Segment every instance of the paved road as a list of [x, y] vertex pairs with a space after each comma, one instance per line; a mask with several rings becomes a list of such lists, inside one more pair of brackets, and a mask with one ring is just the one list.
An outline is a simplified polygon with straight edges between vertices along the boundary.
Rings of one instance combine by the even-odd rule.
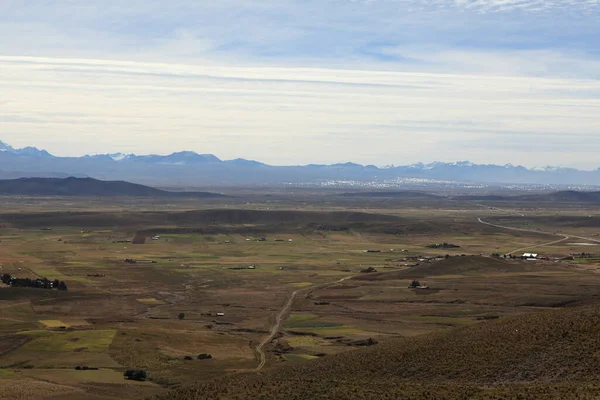
[[266, 365], [266, 355], [264, 351], [264, 346], [265, 346], [272, 341], [281, 329], [285, 317], [291, 308], [296, 297], [300, 293], [304, 291], [330, 286], [334, 284], [341, 283], [348, 279], [352, 278], [354, 276], [349, 276], [330, 283], [314, 287], [310, 287], [299, 289], [291, 293], [286, 303], [276, 316], [275, 321], [270, 330], [270, 334], [264, 340], [260, 342], [256, 348], [256, 351], [259, 355], [260, 360], [259, 364], [254, 371], [259, 371]]
[[516, 231], [533, 233], [545, 235], [556, 236], [561, 237], [561, 239], [542, 244], [530, 246], [514, 250], [506, 254], [511, 254], [532, 248], [542, 247], [551, 245], [559, 243], [565, 240], [573, 238], [580, 239], [597, 243], [600, 243], [600, 240], [590, 238], [581, 236], [573, 235], [569, 235], [544, 231], [540, 230], [527, 229], [504, 226], [487, 222], [482, 219], [482, 216], [477, 219], [480, 223], [497, 228]]

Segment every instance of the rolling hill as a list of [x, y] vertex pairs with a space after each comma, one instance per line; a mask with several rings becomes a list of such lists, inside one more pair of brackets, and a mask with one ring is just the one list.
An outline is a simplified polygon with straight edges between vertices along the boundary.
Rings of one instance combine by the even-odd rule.
[[334, 355], [297, 365], [272, 369], [266, 372], [230, 375], [214, 381], [199, 383], [156, 398], [161, 400], [228, 399], [428, 399], [589, 399], [600, 397], [598, 358], [600, 352], [600, 306], [549, 311], [493, 321], [487, 321], [471, 326], [418, 337], [392, 340], [372, 347]]
[[0, 195], [50, 196], [103, 196], [108, 197], [121, 196], [144, 197], [225, 197], [220, 194], [205, 192], [170, 192], [142, 185], [121, 181], [103, 181], [90, 178], [83, 178], [69, 177], [64, 179], [58, 178], [24, 178], [5, 180], [0, 180]]

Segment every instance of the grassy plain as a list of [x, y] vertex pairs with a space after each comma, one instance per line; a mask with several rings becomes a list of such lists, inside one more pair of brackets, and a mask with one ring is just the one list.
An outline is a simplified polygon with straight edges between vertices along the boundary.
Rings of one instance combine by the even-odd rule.
[[[0, 199], [5, 208], [1, 220], [0, 273], [64, 280], [70, 289], [63, 291], [0, 286], [0, 380], [40, 384], [40, 392], [0, 394], [0, 398], [79, 398], [106, 399], [118, 397], [135, 399], [233, 373], [252, 371], [258, 365], [256, 347], [267, 335], [293, 292], [297, 294], [276, 338], [265, 346], [268, 370], [287, 364], [311, 364], [311, 360], [357, 349], [353, 343], [370, 338], [383, 342], [480, 325], [495, 319], [596, 302], [600, 287], [600, 263], [590, 260], [528, 262], [492, 258], [490, 253], [505, 253], [525, 247], [544, 255], [559, 256], [595, 249], [579, 237], [545, 247], [554, 237], [541, 233], [504, 230], [478, 223], [477, 217], [496, 223], [593, 237], [597, 220], [586, 210], [556, 208], [528, 210], [516, 205], [514, 210], [526, 214], [522, 219], [469, 203], [397, 201], [365, 199], [314, 198], [309, 195], [254, 195], [243, 198], [165, 203], [149, 199], [125, 200], [55, 198], [35, 199]], [[118, 378], [126, 368], [146, 368], [152, 380], [141, 385]], [[430, 249], [426, 245], [446, 242], [459, 244], [458, 249]], [[411, 279], [419, 279], [429, 290], [408, 289]], [[101, 369], [97, 371], [75, 371], [77, 364]], [[144, 245], [130, 243], [135, 236], [146, 238]], [[201, 352], [213, 355], [211, 360], [196, 359]], [[148, 262], [126, 263], [125, 258]], [[360, 272], [372, 266], [376, 273]], [[109, 382], [111, 390], [98, 389]]]

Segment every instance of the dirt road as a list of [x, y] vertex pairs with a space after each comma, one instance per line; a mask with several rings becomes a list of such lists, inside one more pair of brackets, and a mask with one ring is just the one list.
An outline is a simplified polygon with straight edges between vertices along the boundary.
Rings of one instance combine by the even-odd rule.
[[270, 334], [262, 341], [258, 345], [256, 348], [256, 352], [258, 353], [260, 361], [258, 366], [256, 367], [255, 371], [259, 371], [266, 365], [266, 355], [264, 349], [265, 346], [272, 341], [281, 329], [284, 319], [291, 308], [295, 299], [299, 293], [310, 290], [314, 290], [317, 288], [323, 288], [334, 284], [341, 283], [348, 279], [352, 278], [354, 276], [350, 276], [343, 278], [336, 281], [315, 287], [309, 287], [296, 290], [292, 292], [287, 301], [283, 307], [276, 316], [275, 321], [270, 330]]

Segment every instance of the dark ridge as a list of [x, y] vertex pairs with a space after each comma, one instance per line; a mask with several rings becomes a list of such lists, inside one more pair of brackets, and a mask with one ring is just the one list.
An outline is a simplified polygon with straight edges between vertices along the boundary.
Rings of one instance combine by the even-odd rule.
[[527, 201], [554, 202], [563, 202], [586, 203], [600, 203], [600, 192], [585, 192], [568, 190], [570, 191], [562, 191], [545, 194], [538, 194], [517, 196], [521, 199]]
[[103, 181], [90, 178], [83, 178], [69, 177], [64, 179], [58, 178], [23, 178], [7, 180], [0, 180], [0, 195], [50, 196], [94, 196], [111, 197], [120, 196], [143, 197], [225, 197], [225, 195], [207, 192], [174, 192], [166, 191], [138, 184], [122, 181]]
[[369, 230], [382, 231], [391, 227], [409, 227], [420, 223], [408, 219], [380, 214], [373, 214], [357, 212], [319, 212], [275, 210], [271, 211], [232, 209], [207, 210], [176, 212], [56, 212], [34, 213], [8, 213], [0, 215], [0, 221], [13, 227], [26, 228], [43, 226], [120, 227], [136, 229], [136, 227], [155, 227], [152, 232], [185, 232], [189, 233], [234, 232], [246, 233], [259, 232], [306, 231], [320, 231]]
[[569, 190], [570, 191], [561, 191], [549, 193], [533, 194], [514, 196], [488, 195], [465, 195], [452, 197], [453, 200], [476, 201], [509, 201], [540, 202], [567, 203], [583, 203], [600, 204], [600, 192], [585, 192]]

